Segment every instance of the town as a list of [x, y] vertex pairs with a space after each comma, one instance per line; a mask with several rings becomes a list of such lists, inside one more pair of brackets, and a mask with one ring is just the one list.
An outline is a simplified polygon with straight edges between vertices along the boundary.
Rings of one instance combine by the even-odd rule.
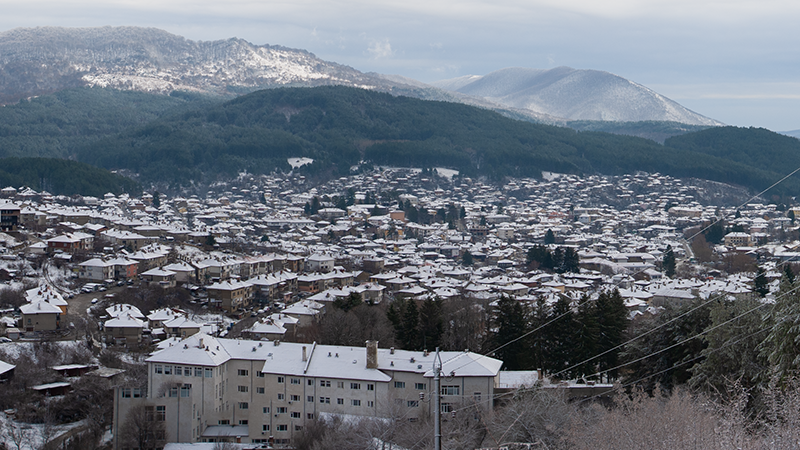
[[[293, 448], [312, 422], [323, 417], [364, 416], [423, 423], [434, 414], [437, 396], [446, 417], [491, 415], [506, 393], [536, 385], [565, 390], [580, 398], [613, 395], [615, 376], [609, 371], [596, 376], [516, 363], [499, 350], [515, 340], [497, 341], [496, 309], [504, 300], [552, 311], [559, 302], [575, 307], [613, 292], [623, 299], [627, 323], [646, 322], [666, 309], [709, 298], [775, 300], [785, 269], [800, 254], [796, 213], [789, 198], [752, 197], [744, 190], [714, 182], [643, 173], [618, 176], [543, 174], [542, 179], [510, 179], [501, 183], [465, 177], [452, 170], [355, 167], [353, 175], [318, 184], [296, 173], [264, 176], [242, 173], [236, 179], [211, 185], [204, 196], [106, 194], [103, 198], [56, 196], [22, 187], [0, 189], [0, 399], [3, 412], [0, 433], [18, 449], [58, 445], [105, 445], [111, 448], [162, 448], [169, 443], [234, 443]], [[433, 388], [438, 369], [444, 375], [440, 389]]]

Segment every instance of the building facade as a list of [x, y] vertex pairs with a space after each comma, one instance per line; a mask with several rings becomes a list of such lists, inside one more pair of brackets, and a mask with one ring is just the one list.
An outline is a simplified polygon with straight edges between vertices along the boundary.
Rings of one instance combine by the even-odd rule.
[[[148, 390], [137, 398], [120, 388], [115, 391], [114, 448], [124, 448], [116, 438], [130, 408], [142, 403], [163, 413], [167, 442], [226, 442], [265, 443], [271, 440], [278, 447], [291, 445], [293, 436], [302, 432], [305, 423], [331, 413], [382, 418], [401, 417], [415, 421], [433, 413], [432, 397], [434, 353], [379, 349], [376, 341], [368, 342], [367, 347], [353, 347], [222, 339], [199, 333], [148, 357]], [[467, 405], [483, 411], [490, 410], [502, 361], [469, 352], [443, 352], [442, 410], [446, 412]]]

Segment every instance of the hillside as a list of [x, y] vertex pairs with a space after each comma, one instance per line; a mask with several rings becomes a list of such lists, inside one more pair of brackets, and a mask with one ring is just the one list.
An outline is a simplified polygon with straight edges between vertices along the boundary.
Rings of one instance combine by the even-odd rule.
[[137, 183], [128, 178], [79, 162], [60, 159], [46, 158], [14, 158], [0, 158], [0, 186], [8, 186], [19, 187], [26, 186], [38, 191], [44, 190], [56, 195], [85, 195], [101, 197], [108, 192], [119, 194], [125, 192], [135, 194], [141, 191]]
[[76, 150], [103, 137], [114, 136], [130, 128], [144, 125], [160, 117], [222, 102], [222, 99], [194, 94], [177, 93], [167, 96], [104, 88], [74, 88], [0, 108], [0, 157], [12, 156], [74, 158]]
[[576, 70], [566, 66], [547, 70], [520, 68], [509, 68], [496, 71], [484, 76], [467, 76], [431, 83], [437, 87], [488, 100], [512, 108], [525, 109], [570, 120], [617, 121], [621, 122], [666, 121], [694, 125], [716, 126], [720, 123], [689, 110], [677, 103], [639, 84], [610, 73], [596, 70]]
[[457, 169], [466, 175], [509, 176], [539, 176], [542, 171], [619, 174], [640, 170], [740, 184], [755, 189], [762, 189], [784, 175], [771, 165], [760, 167], [744, 160], [730, 161], [720, 153], [692, 150], [682, 146], [660, 145], [644, 139], [593, 132], [579, 132], [569, 129], [511, 120], [493, 112], [459, 104], [426, 101], [351, 88], [350, 87], [289, 88], [260, 91], [214, 106], [156, 120], [146, 125], [94, 143], [78, 151], [78, 160], [111, 169], [127, 169], [139, 174], [142, 181], [169, 180], [177, 184], [207, 181], [243, 170], [258, 173], [290, 169], [285, 159], [292, 157], [310, 157], [316, 162], [302, 170], [327, 173], [330, 177], [349, 172], [351, 166], [365, 160], [378, 164], [422, 167], [441, 166]]

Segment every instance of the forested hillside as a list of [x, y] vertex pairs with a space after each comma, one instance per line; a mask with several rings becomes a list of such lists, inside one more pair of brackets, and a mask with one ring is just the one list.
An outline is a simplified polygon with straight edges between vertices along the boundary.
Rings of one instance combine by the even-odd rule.
[[[744, 185], [754, 189], [762, 189], [781, 177], [782, 173], [692, 150], [661, 145], [646, 139], [592, 132], [579, 132], [569, 129], [511, 120], [493, 112], [459, 104], [426, 101], [346, 87], [320, 87], [316, 88], [287, 88], [259, 91], [222, 104], [161, 119], [92, 144], [77, 153], [80, 160], [107, 168], [125, 168], [141, 174], [143, 180], [166, 179], [181, 183], [235, 173], [244, 169], [256, 173], [290, 169], [285, 158], [302, 156], [316, 159], [310, 170], [328, 170], [332, 175], [346, 173], [352, 165], [364, 160], [379, 164], [425, 167], [442, 166], [457, 169], [466, 175], [509, 176], [539, 176], [542, 171], [619, 174], [641, 170], [685, 177], [696, 177]], [[787, 183], [787, 187], [796, 188], [798, 184]]]
[[[260, 91], [231, 100], [176, 92], [169, 96], [93, 88], [68, 90], [0, 108], [0, 156], [36, 156], [74, 159], [108, 169], [132, 171], [145, 184], [156, 180], [176, 186], [207, 182], [245, 170], [256, 174], [290, 170], [287, 157], [312, 157], [316, 163], [301, 169], [329, 177], [344, 174], [361, 161], [377, 164], [423, 167], [441, 166], [460, 170], [465, 175], [540, 177], [541, 171], [616, 174], [639, 171], [658, 172], [681, 177], [695, 177], [741, 185], [760, 192], [800, 164], [800, 141], [764, 130], [727, 127], [690, 132], [664, 123], [619, 124], [614, 132], [641, 133], [643, 128], [653, 128], [653, 139], [681, 131], [687, 134], [666, 139], [664, 146], [647, 139], [603, 133], [596, 123], [573, 123], [581, 131], [509, 119], [491, 111], [455, 103], [427, 101], [346, 87], [320, 87], [316, 88], [283, 88]], [[791, 194], [800, 189], [800, 181], [792, 178], [777, 188], [776, 193]]]
[[125, 192], [134, 194], [140, 191], [137, 183], [130, 179], [80, 162], [50, 158], [22, 158], [12, 157], [0, 159], [0, 187], [12, 186], [16, 187], [27, 186], [37, 190], [44, 190], [57, 195], [85, 195], [102, 197], [103, 194], [110, 192], [116, 194]]

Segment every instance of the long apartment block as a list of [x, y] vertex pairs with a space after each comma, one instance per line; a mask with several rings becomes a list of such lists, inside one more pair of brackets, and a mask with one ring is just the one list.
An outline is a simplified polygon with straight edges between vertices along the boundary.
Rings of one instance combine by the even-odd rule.
[[[121, 429], [131, 408], [143, 404], [151, 420], [164, 422], [167, 442], [212, 442], [273, 443], [277, 446], [291, 445], [292, 437], [301, 432], [307, 421], [330, 415], [347, 415], [418, 420], [433, 414], [434, 352], [379, 349], [377, 341], [368, 341], [365, 347], [356, 347], [225, 339], [198, 333], [172, 346], [157, 352], [147, 359], [148, 382], [145, 390], [120, 387], [115, 390], [114, 426], [114, 448], [125, 448], [119, 439]], [[502, 361], [468, 351], [458, 352], [442, 352], [441, 408], [444, 413], [469, 407], [472, 411], [490, 411]]]

